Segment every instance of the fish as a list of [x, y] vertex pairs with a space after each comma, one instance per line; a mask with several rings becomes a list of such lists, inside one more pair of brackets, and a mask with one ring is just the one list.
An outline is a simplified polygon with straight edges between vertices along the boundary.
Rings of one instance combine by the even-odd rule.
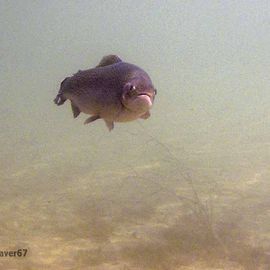
[[54, 101], [57, 106], [64, 104], [66, 100], [70, 100], [72, 110], [74, 118], [77, 118], [81, 112], [90, 115], [83, 124], [89, 124], [99, 119], [103, 119], [109, 131], [113, 130], [115, 122], [127, 122], [139, 119], [148, 119], [150, 116], [150, 109], [152, 108], [157, 91], [152, 82], [149, 75], [141, 68], [133, 64], [122, 61], [118, 55], [108, 55], [103, 57], [96, 67], [85, 70], [80, 70], [72, 76], [66, 78], [61, 82], [60, 89]]

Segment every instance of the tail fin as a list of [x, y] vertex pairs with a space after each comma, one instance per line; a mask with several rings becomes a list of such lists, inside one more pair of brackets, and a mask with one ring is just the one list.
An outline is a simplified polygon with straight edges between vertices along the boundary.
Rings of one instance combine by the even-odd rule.
[[59, 106], [60, 105], [65, 104], [63, 103], [67, 100], [61, 95], [63, 94], [59, 93], [54, 100], [54, 103]]
[[67, 99], [63, 97], [62, 91], [64, 84], [64, 83], [69, 77], [65, 78], [61, 83], [61, 84], [59, 92], [54, 100], [54, 103], [59, 106], [60, 105], [64, 104], [64, 103], [66, 100]]

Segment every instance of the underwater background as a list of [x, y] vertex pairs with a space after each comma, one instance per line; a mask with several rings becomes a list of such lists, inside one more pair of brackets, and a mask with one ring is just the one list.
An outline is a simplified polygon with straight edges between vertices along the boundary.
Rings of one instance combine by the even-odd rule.
[[[267, 270], [270, 266], [270, 110], [269, 102], [270, 68], [269, 43], [270, 1], [212, 1], [208, 0], [180, 1], [130, 1], [97, 0], [85, 1], [8, 1], [0, 0], [1, 53], [0, 70], [0, 129], [1, 154], [0, 159], [0, 251], [28, 249], [26, 257], [0, 257], [0, 269], [28, 270], [35, 269], [89, 269], [94, 270], [107, 269], [140, 270], [148, 269], [185, 270], [198, 269]], [[150, 119], [115, 125], [114, 131], [108, 132], [102, 120], [88, 125], [82, 125], [87, 116], [82, 114], [74, 121], [69, 103], [56, 107], [53, 100], [63, 79], [79, 70], [95, 67], [103, 55], [116, 54], [125, 61], [136, 64], [148, 72], [158, 92]]]

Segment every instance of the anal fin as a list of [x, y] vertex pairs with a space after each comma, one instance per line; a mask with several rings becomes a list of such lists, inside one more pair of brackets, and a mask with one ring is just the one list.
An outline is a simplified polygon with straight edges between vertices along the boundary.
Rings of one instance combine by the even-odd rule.
[[80, 109], [71, 102], [71, 106], [74, 118], [76, 118], [80, 113]]

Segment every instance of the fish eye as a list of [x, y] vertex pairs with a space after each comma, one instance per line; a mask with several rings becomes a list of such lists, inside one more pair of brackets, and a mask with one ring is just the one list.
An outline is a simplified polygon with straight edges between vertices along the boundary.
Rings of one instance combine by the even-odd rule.
[[157, 92], [157, 89], [154, 89], [154, 93], [156, 96]]
[[133, 85], [131, 85], [129, 91], [129, 96], [135, 96], [137, 93], [136, 87]]

